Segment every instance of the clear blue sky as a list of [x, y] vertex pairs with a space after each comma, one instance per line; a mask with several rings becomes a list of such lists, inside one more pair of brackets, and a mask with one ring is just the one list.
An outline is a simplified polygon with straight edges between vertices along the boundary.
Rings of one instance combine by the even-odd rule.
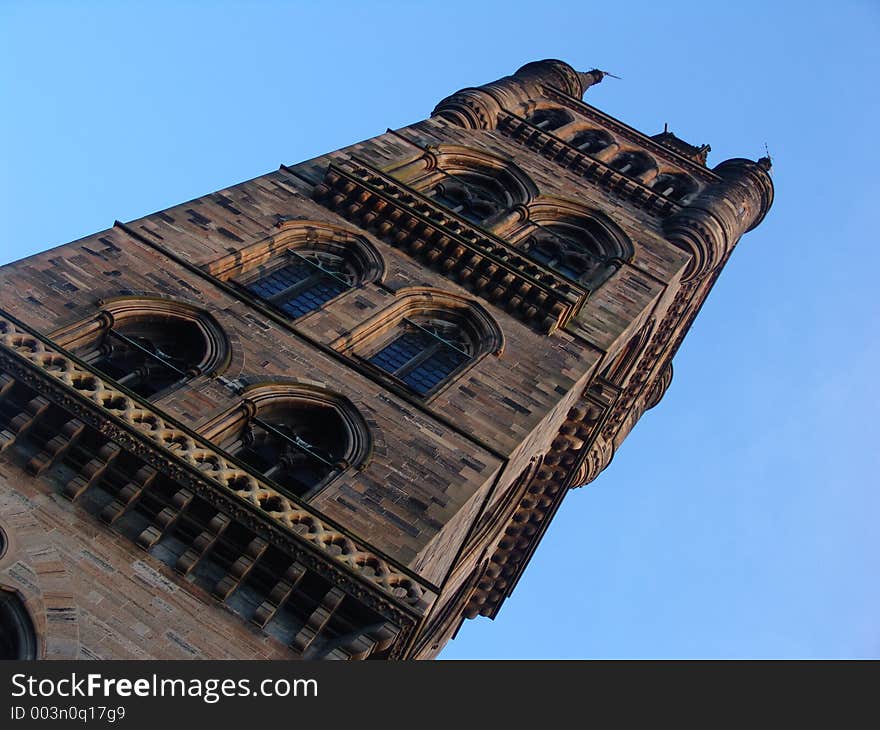
[[598, 481], [569, 495], [515, 593], [496, 620], [468, 621], [443, 657], [880, 657], [880, 450], [878, 446], [878, 255], [880, 2], [821, 2], [400, 2], [314, 3], [246, 2], [63, 2], [1, 0], [0, 5], [0, 262], [10, 261], [142, 215], [426, 117], [439, 99], [458, 88], [497, 79], [530, 60], [555, 56], [585, 70], [596, 66], [618, 74], [587, 93], [589, 102], [649, 134], [669, 127], [690, 143], [711, 143], [710, 165], [735, 156], [760, 157], [766, 141], [774, 160], [775, 204], [765, 223], [742, 241], [675, 360], [675, 378], [663, 402], [645, 416]]

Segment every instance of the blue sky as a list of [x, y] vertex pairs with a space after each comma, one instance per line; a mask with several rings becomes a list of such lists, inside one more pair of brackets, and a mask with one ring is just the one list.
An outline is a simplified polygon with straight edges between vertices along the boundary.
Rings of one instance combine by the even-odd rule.
[[645, 416], [596, 483], [569, 495], [519, 585], [496, 621], [470, 620], [442, 655], [447, 658], [566, 657], [880, 657], [880, 450], [877, 446], [878, 329], [876, 200], [880, 197], [880, 149], [875, 138], [880, 106], [880, 5], [876, 2], [590, 2], [494, 3], [64, 2], [3, 0], [0, 4], [0, 247], [1, 264], [128, 220], [423, 118], [448, 92], [505, 76], [527, 61], [554, 56], [585, 70], [597, 66], [618, 75], [589, 91], [587, 101], [649, 134], [669, 128], [692, 144], [711, 143], [710, 166], [732, 156], [760, 157], [766, 141], [774, 161], [776, 202], [765, 222], [742, 241], [675, 359], [675, 378], [663, 402]]

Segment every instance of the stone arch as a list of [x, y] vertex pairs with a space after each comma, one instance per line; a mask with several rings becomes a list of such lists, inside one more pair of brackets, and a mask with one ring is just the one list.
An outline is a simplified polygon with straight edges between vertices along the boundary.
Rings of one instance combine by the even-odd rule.
[[606, 358], [607, 363], [599, 375], [604, 379], [618, 386], [622, 386], [629, 376], [638, 361], [641, 357], [652, 337], [655, 327], [655, 319], [651, 317], [633, 334], [622, 348], [612, 355], [610, 359]]
[[374, 246], [363, 236], [342, 227], [305, 219], [281, 222], [277, 233], [211, 263], [206, 269], [221, 280], [229, 281], [238, 288], [284, 316], [296, 319], [319, 309], [351, 290], [368, 282], [381, 281], [385, 271], [384, 260]]
[[[621, 227], [602, 211], [591, 208], [573, 200], [546, 195], [540, 197], [528, 206], [528, 221], [533, 224], [540, 225], [562, 224], [589, 228], [600, 241], [605, 256], [627, 262], [634, 254], [634, 248], [631, 239]], [[524, 234], [522, 229], [516, 237], [521, 238]]]
[[76, 659], [80, 654], [79, 618], [74, 581], [56, 547], [46, 539], [45, 533], [34, 516], [35, 506], [32, 501], [13, 491], [4, 492], [0, 488], [0, 517], [7, 544], [6, 549], [0, 560], [0, 592], [13, 593], [19, 603], [16, 610], [24, 610], [36, 637], [36, 648], [33, 658]]
[[537, 200], [528, 208], [528, 221], [513, 233], [512, 240], [534, 260], [591, 289], [597, 288], [615, 273], [625, 261], [630, 260], [634, 253], [632, 242], [623, 230], [607, 216], [573, 201], [546, 196]]
[[[337, 340], [332, 346], [361, 361], [382, 376], [407, 387], [422, 397], [430, 397], [489, 353], [500, 355], [504, 346], [503, 332], [495, 319], [479, 303], [466, 297], [434, 289], [410, 288], [398, 292], [394, 302], [347, 335]], [[429, 375], [424, 369], [432, 369]]]
[[245, 273], [265, 268], [274, 260], [288, 252], [321, 248], [351, 260], [358, 270], [359, 283], [377, 281], [381, 282], [385, 275], [385, 262], [378, 250], [362, 235], [347, 228], [321, 221], [306, 219], [282, 221], [277, 227], [277, 232], [215, 261], [206, 266], [207, 272], [222, 280], [235, 279]]
[[232, 348], [226, 333], [213, 316], [202, 308], [179, 300], [159, 297], [125, 296], [97, 302], [101, 308], [91, 318], [79, 321], [53, 332], [50, 337], [73, 354], [143, 397], [154, 399], [162, 397], [184, 382], [203, 375], [219, 375], [230, 365]]
[[568, 140], [569, 144], [588, 155], [594, 155], [610, 148], [617, 143], [614, 137], [607, 131], [592, 127], [586, 127], [575, 132]]
[[402, 318], [415, 313], [445, 312], [454, 314], [465, 321], [469, 332], [473, 337], [480, 355], [491, 353], [500, 355], [504, 348], [505, 339], [500, 326], [492, 315], [478, 302], [468, 297], [437, 289], [422, 287], [407, 287], [397, 291], [394, 302], [353, 330], [347, 335], [336, 340], [332, 346], [339, 351], [348, 351], [392, 327]]
[[553, 132], [573, 122], [575, 116], [567, 110], [557, 106], [544, 106], [542, 105], [529, 114], [527, 121], [533, 125], [546, 132]]
[[653, 190], [659, 194], [677, 201], [682, 201], [695, 193], [698, 189], [698, 183], [691, 176], [681, 173], [662, 172], [652, 181], [651, 186]]
[[444, 144], [430, 150], [434, 158], [436, 169], [451, 174], [470, 172], [480, 173], [496, 177], [504, 186], [511, 197], [512, 205], [526, 205], [540, 194], [538, 187], [527, 173], [515, 163], [508, 159], [468, 147], [457, 145]]
[[405, 160], [386, 169], [388, 173], [417, 191], [456, 213], [461, 213], [456, 208], [468, 204], [470, 198], [485, 208], [476, 216], [470, 215], [471, 221], [494, 229], [511, 217], [521, 219], [524, 215], [526, 206], [540, 194], [537, 185], [520, 167], [510, 160], [482, 151], [460, 145], [443, 144], [438, 146], [428, 146], [420, 156]]
[[656, 174], [657, 170], [657, 164], [654, 158], [650, 155], [639, 150], [623, 149], [609, 161], [608, 165], [621, 174], [637, 179], [642, 179]]
[[37, 659], [39, 655], [38, 637], [30, 612], [20, 594], [15, 590], [7, 586], [0, 585], [0, 660], [30, 660]]

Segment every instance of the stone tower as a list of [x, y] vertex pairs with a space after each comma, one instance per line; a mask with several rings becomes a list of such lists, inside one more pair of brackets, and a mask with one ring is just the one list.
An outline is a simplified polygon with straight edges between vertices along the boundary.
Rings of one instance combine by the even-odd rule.
[[461, 91], [440, 102], [429, 119], [98, 233], [0, 268], [0, 653], [4, 657], [192, 658], [426, 658], [435, 656], [465, 618], [498, 614], [568, 490], [594, 480], [645, 410], [657, 404], [671, 380], [673, 356], [740, 236], [760, 223], [773, 199], [768, 160], [731, 159], [707, 169], [707, 146], [695, 147], [667, 132], [648, 137], [580, 101], [603, 72], [578, 73], [560, 60], [529, 63], [510, 77]]

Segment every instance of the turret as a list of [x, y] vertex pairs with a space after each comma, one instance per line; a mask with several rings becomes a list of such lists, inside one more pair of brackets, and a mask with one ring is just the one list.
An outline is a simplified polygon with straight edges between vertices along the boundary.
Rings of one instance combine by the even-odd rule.
[[739, 158], [728, 159], [713, 168], [722, 180], [709, 186], [687, 205], [664, 221], [664, 231], [671, 242], [694, 255], [685, 275], [686, 279], [698, 278], [713, 270], [724, 261], [740, 237], [760, 223], [772, 205], [774, 193], [773, 184], [770, 176], [771, 160], [766, 156], [756, 161]]
[[600, 82], [605, 74], [601, 71], [576, 72], [570, 65], [558, 60], [548, 59], [526, 64], [512, 75], [479, 87], [472, 87], [461, 90], [441, 101], [433, 111], [431, 116], [438, 116], [464, 127], [474, 129], [494, 129], [500, 109], [531, 111], [544, 86], [551, 86], [579, 100], [589, 87]]

